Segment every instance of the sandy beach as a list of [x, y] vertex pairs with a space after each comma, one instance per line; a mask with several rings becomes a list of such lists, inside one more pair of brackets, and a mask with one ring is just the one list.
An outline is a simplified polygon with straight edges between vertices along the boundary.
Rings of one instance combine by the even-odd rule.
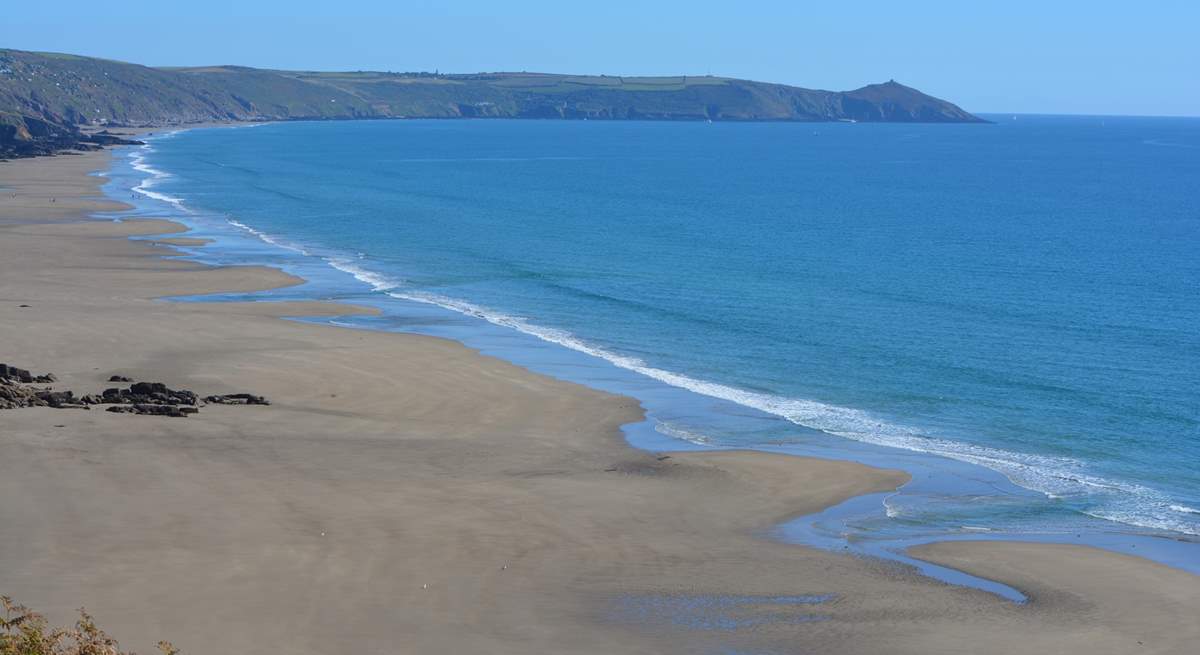
[[84, 219], [92, 212], [119, 209], [97, 187], [109, 153], [0, 162], [0, 362], [58, 375], [57, 388], [95, 394], [116, 374], [209, 394], [247, 392], [267, 396], [271, 406], [208, 406], [187, 419], [43, 408], [0, 411], [0, 591], [65, 623], [83, 605], [127, 648], [148, 652], [159, 638], [172, 641], [186, 653], [875, 653], [1189, 653], [1200, 638], [1200, 578], [1147, 560], [1084, 547], [990, 542], [931, 544], [912, 554], [1014, 586], [1031, 599], [1021, 606], [978, 590], [949, 586], [897, 566], [777, 542], [768, 533], [778, 523], [865, 493], [895, 489], [907, 475], [860, 465], [754, 452], [654, 453], [630, 449], [618, 428], [641, 417], [637, 402], [535, 374], [446, 340], [304, 324], [279, 317], [355, 313], [370, 309], [316, 302], [180, 304], [161, 300], [164, 296], [267, 289], [299, 282], [280, 270], [258, 267], [213, 268], [169, 257], [173, 245], [204, 246], [177, 224], [153, 219], [115, 223]]

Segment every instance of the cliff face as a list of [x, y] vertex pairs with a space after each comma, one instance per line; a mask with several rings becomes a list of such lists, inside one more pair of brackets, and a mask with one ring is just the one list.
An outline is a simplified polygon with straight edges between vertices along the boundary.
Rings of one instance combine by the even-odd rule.
[[78, 134], [78, 125], [169, 125], [212, 121], [456, 117], [595, 119], [706, 120], [982, 122], [954, 105], [893, 82], [846, 92], [833, 92], [719, 77], [625, 77], [506, 73], [454, 75], [419, 73], [350, 72], [342, 73], [278, 71], [231, 66], [165, 69], [71, 55], [0, 50], [0, 156], [12, 156], [40, 141], [47, 143]]

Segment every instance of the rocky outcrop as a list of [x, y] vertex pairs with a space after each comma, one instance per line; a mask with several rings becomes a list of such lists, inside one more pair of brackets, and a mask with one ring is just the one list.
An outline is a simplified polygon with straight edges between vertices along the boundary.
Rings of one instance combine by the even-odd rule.
[[0, 409], [13, 409], [27, 407], [76, 408], [86, 408], [85, 404], [75, 397], [72, 391], [56, 391], [49, 389], [28, 386], [5, 379], [0, 379]]
[[113, 145], [137, 145], [143, 142], [128, 139], [108, 132], [84, 133], [72, 124], [7, 112], [0, 106], [0, 158], [17, 158], [52, 155], [66, 151], [90, 151]]
[[145, 415], [151, 415], [184, 418], [199, 411], [196, 407], [183, 407], [171, 405], [151, 404], [143, 404], [142, 403], [129, 405], [115, 405], [107, 407], [105, 411], [116, 413], [127, 413]]
[[[73, 391], [32, 386], [56, 382], [54, 374], [36, 375], [25, 369], [0, 363], [0, 409], [13, 409], [29, 407], [74, 408], [88, 409], [92, 406], [106, 405], [107, 412], [174, 417], [186, 417], [199, 411], [199, 407], [205, 403], [235, 405], [270, 405], [264, 397], [246, 393], [210, 395], [201, 400], [198, 394], [189, 390], [169, 388], [166, 384], [157, 382], [136, 382], [125, 388], [114, 387], [106, 389], [101, 393], [76, 397]], [[130, 382], [130, 378], [114, 374], [108, 381]]]
[[236, 394], [215, 395], [211, 395], [204, 398], [205, 402], [215, 404], [250, 405], [267, 405], [271, 404], [263, 397], [244, 393], [234, 393]]
[[7, 409], [42, 406], [57, 407], [77, 406], [77, 402], [71, 391], [59, 392], [46, 388], [27, 386], [35, 384], [50, 384], [57, 380], [53, 374], [36, 375], [28, 370], [0, 362], [0, 409]]
[[125, 389], [115, 388], [107, 388], [98, 396], [89, 396], [85, 397], [92, 404], [102, 404], [183, 405], [194, 406], [198, 404], [199, 398], [194, 392], [187, 390], [172, 390], [163, 383], [151, 382], [138, 382]]
[[2, 363], [0, 363], [0, 379], [14, 382], [27, 383], [40, 383], [44, 384], [56, 382], [56, 378], [53, 374], [35, 375], [29, 371]]
[[48, 402], [38, 396], [38, 389], [26, 387], [4, 378], [0, 378], [0, 409], [12, 409], [26, 407], [46, 406]]

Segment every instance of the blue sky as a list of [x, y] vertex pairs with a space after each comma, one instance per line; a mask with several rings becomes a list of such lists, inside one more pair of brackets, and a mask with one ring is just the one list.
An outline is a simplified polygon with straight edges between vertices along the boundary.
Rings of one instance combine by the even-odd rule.
[[458, 0], [452, 2], [255, 0], [190, 2], [126, 0], [88, 1], [21, 2], [20, 10], [5, 12], [0, 28], [0, 46], [91, 55], [153, 65], [239, 64], [274, 68], [475, 71], [516, 70], [621, 74], [717, 74], [839, 91], [893, 78], [976, 112], [1200, 115], [1200, 2], [1171, 0], [1113, 1], [1002, 0], [985, 3], [911, 0], [907, 2], [704, 1], [513, 2]]

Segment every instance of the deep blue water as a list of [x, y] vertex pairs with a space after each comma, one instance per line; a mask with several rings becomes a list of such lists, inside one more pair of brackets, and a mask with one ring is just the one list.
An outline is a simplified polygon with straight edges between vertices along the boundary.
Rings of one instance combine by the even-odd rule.
[[140, 186], [139, 213], [177, 215], [219, 242], [199, 256], [218, 262], [266, 262], [296, 270], [313, 282], [289, 293], [353, 299], [385, 308], [384, 318], [349, 321], [360, 326], [444, 334], [548, 372], [636, 395], [650, 411], [653, 445], [749, 446], [905, 466], [919, 479], [885, 501], [886, 511], [864, 514], [835, 529], [896, 536], [1002, 531], [1028, 534], [1120, 531], [1200, 536], [1200, 119], [1005, 116], [992, 125], [783, 124], [502, 121], [416, 121], [272, 124], [248, 129], [198, 129], [157, 138], [113, 172], [113, 189]]

